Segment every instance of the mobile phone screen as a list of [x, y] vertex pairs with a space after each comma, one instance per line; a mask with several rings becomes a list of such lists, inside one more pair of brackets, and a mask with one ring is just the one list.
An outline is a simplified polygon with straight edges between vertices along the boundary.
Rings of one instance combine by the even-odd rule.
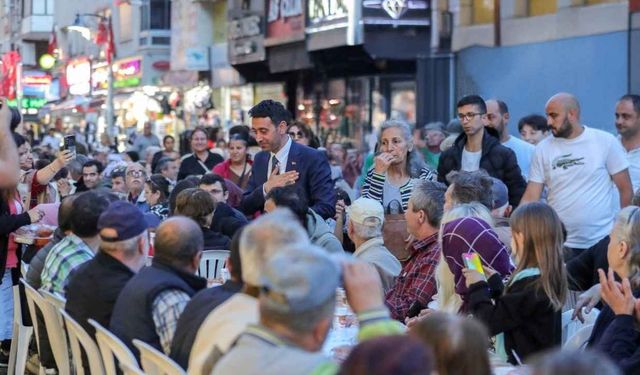
[[76, 150], [75, 136], [71, 135], [72, 136], [65, 136], [64, 139], [64, 148], [67, 150], [71, 151], [74, 155], [75, 158]]

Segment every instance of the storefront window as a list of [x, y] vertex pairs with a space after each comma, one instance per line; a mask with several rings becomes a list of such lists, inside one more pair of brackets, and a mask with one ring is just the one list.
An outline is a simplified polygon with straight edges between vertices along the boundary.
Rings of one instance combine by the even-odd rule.
[[397, 82], [392, 82], [390, 86], [391, 108], [390, 118], [406, 121], [410, 124], [415, 124], [416, 118], [416, 98], [415, 83], [411, 81], [401, 81]]

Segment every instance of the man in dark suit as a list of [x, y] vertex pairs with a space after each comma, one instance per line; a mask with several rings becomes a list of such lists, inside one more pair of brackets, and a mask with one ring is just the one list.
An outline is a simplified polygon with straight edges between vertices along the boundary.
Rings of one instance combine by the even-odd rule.
[[266, 194], [273, 188], [294, 184], [300, 196], [306, 200], [311, 208], [325, 219], [333, 217], [335, 213], [335, 205], [336, 199], [329, 165], [327, 157], [321, 152], [295, 142], [288, 136], [287, 131], [288, 124], [291, 120], [291, 115], [281, 104], [272, 100], [264, 100], [252, 108], [248, 113], [252, 118], [252, 132], [262, 150], [255, 157], [251, 176], [240, 207], [246, 214], [250, 215], [263, 210]]

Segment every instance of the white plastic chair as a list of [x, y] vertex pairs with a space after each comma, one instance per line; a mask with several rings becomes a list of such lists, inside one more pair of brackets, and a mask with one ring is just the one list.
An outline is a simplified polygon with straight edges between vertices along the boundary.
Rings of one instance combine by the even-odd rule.
[[587, 325], [594, 325], [600, 311], [596, 308], [594, 308], [587, 314], [582, 313], [585, 320], [584, 324], [577, 319], [575, 320], [571, 320], [571, 316], [573, 315], [574, 311], [573, 309], [566, 311], [562, 314], [562, 340], [563, 346], [567, 341], [567, 340], [578, 332], [582, 328]]
[[59, 374], [64, 375], [70, 375], [70, 370], [69, 351], [65, 332], [62, 325], [62, 319], [54, 306], [50, 303], [37, 291], [32, 287], [23, 279], [22, 281], [25, 287], [25, 292], [27, 296], [27, 300], [34, 325], [34, 329], [36, 329], [36, 307], [39, 309], [44, 318], [47, 334], [51, 348]]
[[28, 354], [29, 343], [33, 333], [33, 327], [25, 326], [22, 317], [22, 310], [19, 285], [13, 285], [13, 324], [12, 339], [8, 368], [8, 374], [23, 374], [27, 371], [25, 371]]
[[90, 375], [104, 375], [105, 372], [101, 355], [97, 345], [94, 341], [81, 325], [72, 318], [64, 309], [59, 309], [60, 313], [64, 320], [73, 357], [73, 363], [76, 375], [85, 375], [82, 359], [82, 351], [80, 347], [85, 351], [88, 360], [89, 370]]
[[132, 343], [140, 350], [140, 360], [145, 373], [148, 375], [183, 375], [187, 373], [174, 361], [161, 352], [149, 345], [135, 338]]
[[563, 349], [570, 350], [578, 350], [583, 349], [586, 344], [590, 336], [594, 326], [593, 324], [589, 324], [582, 327], [566, 341], [563, 345]]
[[224, 266], [226, 260], [230, 255], [230, 250], [205, 250], [202, 254], [198, 272], [198, 275], [207, 279], [212, 279], [220, 277], [221, 270]]
[[[46, 301], [50, 303], [55, 307], [57, 313], [59, 309], [64, 309], [66, 303], [66, 299], [60, 295], [56, 293], [49, 292], [44, 290], [39, 290], [40, 294], [43, 296]], [[61, 315], [60, 318], [62, 319]]]
[[114, 358], [122, 365], [123, 364], [127, 365], [132, 368], [140, 370], [136, 358], [127, 346], [116, 336], [93, 319], [89, 319], [88, 322], [95, 327], [96, 331], [95, 335], [103, 361], [106, 375], [116, 375], [116, 366]]

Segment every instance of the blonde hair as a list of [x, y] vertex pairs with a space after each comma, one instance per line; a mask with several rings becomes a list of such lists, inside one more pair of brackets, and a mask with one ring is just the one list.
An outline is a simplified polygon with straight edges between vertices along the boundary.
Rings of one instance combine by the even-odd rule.
[[624, 241], [628, 246], [630, 254], [628, 262], [630, 271], [629, 276], [630, 281], [634, 289], [640, 287], [640, 207], [636, 206], [628, 206], [623, 209], [617, 214], [612, 231], [620, 242]]
[[[560, 311], [564, 304], [568, 291], [568, 282], [562, 254], [564, 238], [562, 231], [562, 223], [556, 212], [548, 205], [537, 201], [519, 206], [514, 212], [509, 221], [513, 232], [523, 234], [523, 249], [518, 249], [519, 259], [518, 264], [507, 285], [511, 285], [511, 280], [521, 271], [529, 267], [538, 267], [540, 271], [540, 277], [537, 283], [549, 299], [553, 308]], [[504, 292], [509, 292], [507, 287]]]
[[[455, 279], [441, 252], [439, 262], [436, 268], [436, 277], [438, 310], [448, 312], [457, 313], [462, 305], [462, 299], [455, 291]], [[483, 205], [478, 202], [472, 202], [458, 205], [444, 213], [441, 222], [441, 229], [439, 233], [439, 243], [442, 244], [442, 229], [446, 223], [465, 217], [477, 217], [487, 222], [493, 229], [494, 225], [494, 221], [488, 209]]]

